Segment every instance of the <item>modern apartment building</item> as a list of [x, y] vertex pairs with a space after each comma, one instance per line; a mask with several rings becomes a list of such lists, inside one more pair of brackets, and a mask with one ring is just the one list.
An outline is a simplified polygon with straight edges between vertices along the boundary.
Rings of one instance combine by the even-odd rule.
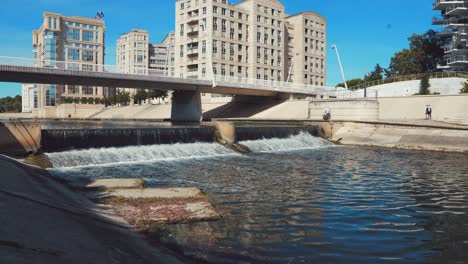
[[468, 1], [462, 0], [452, 1], [454, 0], [436, 0], [433, 4], [433, 10], [441, 10], [441, 16], [433, 18], [433, 25], [440, 25], [444, 28], [437, 34], [443, 39], [444, 43], [443, 47], [445, 52], [444, 60], [437, 65], [439, 69], [454, 71], [468, 71], [468, 44], [467, 40], [468, 36]]
[[193, 78], [208, 78], [213, 75], [244, 77], [275, 81], [291, 81], [317, 85], [325, 85], [326, 79], [325, 71], [326, 65], [326, 21], [319, 15], [313, 12], [306, 12], [296, 15], [289, 16], [285, 14], [285, 6], [276, 0], [245, 0], [232, 5], [226, 0], [177, 0], [176, 5], [176, 20], [175, 43], [176, 47], [175, 62], [175, 71], [177, 76]]
[[288, 38], [287, 46], [288, 64], [284, 65], [289, 68], [284, 71], [288, 73], [286, 80], [296, 83], [301, 83], [313, 85], [326, 86], [326, 20], [320, 15], [314, 12], [308, 11], [286, 17]]
[[[50, 63], [50, 67], [54, 67], [54, 63], [49, 61], [67, 61], [70, 68], [75, 62], [77, 67], [91, 67], [96, 64], [104, 64], [104, 48], [105, 26], [103, 21], [95, 19], [75, 16], [69, 17], [54, 13], [46, 12], [43, 16], [43, 22], [40, 28], [32, 32], [34, 58], [37, 59], [37, 63], [45, 64]], [[35, 86], [37, 90], [34, 94], [34, 111], [36, 111], [36, 116], [43, 117], [53, 116], [60, 104], [73, 101], [81, 103], [86, 101], [87, 104], [100, 104], [104, 94], [103, 87], [68, 85], [47, 85], [39, 84]]]
[[[174, 62], [175, 54], [174, 33], [172, 32], [165, 37], [162, 43], [154, 44], [149, 42], [149, 35], [148, 31], [140, 29], [133, 29], [132, 31], [122, 34], [120, 38], [117, 41], [117, 67], [119, 67], [122, 72], [139, 74], [140, 73], [146, 73], [150, 70], [159, 70], [165, 74], [174, 75]], [[121, 87], [120, 89], [130, 92], [131, 95], [136, 93], [137, 89], [127, 88]]]
[[37, 108], [37, 103], [38, 102], [33, 99], [37, 99], [37, 94], [35, 97], [35, 93], [37, 93], [37, 89], [35, 84], [22, 84], [22, 112], [28, 113], [32, 112], [34, 108]]

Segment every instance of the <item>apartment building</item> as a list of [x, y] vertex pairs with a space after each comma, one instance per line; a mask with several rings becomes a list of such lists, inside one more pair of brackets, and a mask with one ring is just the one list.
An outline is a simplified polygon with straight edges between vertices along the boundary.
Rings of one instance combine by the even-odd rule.
[[[326, 41], [326, 21], [319, 15], [313, 12], [306, 12], [296, 15], [289, 16], [285, 14], [285, 6], [277, 0], [245, 0], [235, 4], [231, 4], [226, 0], [177, 0], [176, 5], [176, 19], [175, 42], [176, 47], [175, 62], [175, 71], [177, 76], [192, 78], [209, 78], [213, 75], [230, 76], [276, 81], [292, 81], [310, 84], [325, 85], [325, 80], [326, 55], [325, 51]], [[288, 44], [300, 41], [302, 47]], [[302, 19], [304, 24], [295, 26], [295, 22]], [[288, 61], [294, 64], [292, 68]], [[297, 72], [290, 74], [293, 69]]]
[[[172, 32], [167, 35], [162, 42], [157, 44], [148, 42], [150, 38], [147, 30], [139, 29], [134, 29], [129, 32], [122, 34], [117, 41], [117, 66], [121, 72], [139, 74], [145, 74], [152, 71], [156, 74], [158, 69], [162, 74], [175, 75], [174, 70], [175, 46], [174, 33]], [[120, 87], [122, 89], [128, 92], [132, 95], [136, 93], [137, 89]]]
[[468, 35], [468, 1], [464, 0], [452, 1], [454, 0], [436, 0], [433, 4], [433, 10], [437, 10], [441, 11], [441, 16], [438, 17], [434, 17], [432, 25], [441, 25], [443, 28], [438, 34], [444, 42], [443, 46], [445, 53], [444, 60], [438, 63], [438, 68], [447, 71], [468, 71], [468, 43], [467, 39]]
[[22, 84], [22, 112], [27, 113], [31, 113], [35, 107], [36, 109], [37, 107], [37, 101], [34, 101], [35, 97], [37, 100], [37, 96], [35, 96], [35, 93], [37, 93], [37, 89], [35, 84]]
[[285, 70], [288, 73], [287, 80], [297, 83], [301, 83], [313, 85], [325, 86], [326, 82], [326, 20], [320, 14], [313, 12], [308, 11], [286, 17], [288, 38], [287, 47], [288, 63]]
[[[51, 67], [55, 67], [53, 61], [63, 61], [68, 62], [68, 67], [92, 67], [96, 64], [104, 64], [104, 46], [105, 28], [104, 21], [90, 18], [71, 16], [73, 17], [62, 16], [61, 14], [46, 12], [43, 16], [43, 22], [39, 29], [32, 32], [32, 41], [34, 57], [38, 63], [47, 65], [49, 62]], [[34, 98], [33, 112], [37, 116], [44, 117], [53, 116], [57, 109], [60, 105], [71, 101], [81, 103], [85, 102], [88, 104], [101, 104], [104, 93], [103, 87], [68, 85], [52, 85], [37, 84], [35, 89]]]

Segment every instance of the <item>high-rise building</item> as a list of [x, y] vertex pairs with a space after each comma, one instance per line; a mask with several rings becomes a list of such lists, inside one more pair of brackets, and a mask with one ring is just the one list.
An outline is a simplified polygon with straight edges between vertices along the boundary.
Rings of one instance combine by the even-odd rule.
[[[117, 41], [117, 66], [121, 72], [140, 74], [145, 74], [152, 70], [160, 70], [162, 74], [174, 75], [174, 58], [175, 54], [174, 41], [174, 33], [172, 32], [165, 37], [162, 43], [155, 44], [149, 42], [149, 35], [148, 31], [140, 29], [133, 29], [132, 31], [122, 34]], [[137, 89], [120, 87], [119, 89], [125, 90], [132, 95], [136, 93]]]
[[[104, 64], [104, 45], [105, 29], [104, 22], [100, 20], [82, 17], [69, 17], [54, 13], [46, 12], [43, 16], [43, 22], [40, 28], [32, 32], [34, 58], [40, 63], [46, 66], [54, 67], [53, 61], [66, 61], [68, 67], [74, 66], [83, 68], [97, 64]], [[34, 108], [33, 112], [36, 111], [36, 116], [44, 117], [51, 116], [55, 113], [59, 105], [69, 102], [73, 102], [91, 104], [101, 104], [104, 92], [102, 87], [83, 86], [73, 85], [59, 85], [51, 84], [49, 85], [39, 84], [34, 88], [38, 90], [34, 94]]]
[[468, 71], [468, 44], [467, 40], [468, 36], [468, 8], [467, 10], [468, 1], [464, 0], [459, 0], [455, 1], [451, 0], [436, 0], [433, 4], [433, 10], [441, 10], [441, 16], [433, 18], [433, 25], [442, 25], [443, 29], [438, 34], [444, 42], [443, 46], [445, 53], [444, 60], [438, 63], [438, 69], [456, 71]]
[[290, 81], [318, 85], [325, 85], [326, 79], [325, 69], [326, 65], [326, 21], [318, 13], [308, 12], [289, 16], [285, 14], [285, 6], [276, 0], [245, 0], [232, 5], [226, 0], [178, 0], [176, 4], [175, 59], [175, 71], [177, 76], [192, 78], [206, 78], [212, 75], [231, 76], [276, 81]]
[[285, 66], [290, 68], [285, 70], [288, 74], [286, 79], [295, 83], [300, 83], [314, 85], [325, 86], [326, 82], [326, 20], [320, 15], [314, 12], [308, 11], [286, 17], [287, 23], [288, 40], [287, 47], [288, 62]]
[[37, 101], [33, 100], [36, 98], [37, 100], [37, 96], [35, 96], [35, 93], [37, 93], [36, 85], [34, 84], [22, 84], [22, 112], [26, 112], [30, 113], [35, 108], [37, 108]]

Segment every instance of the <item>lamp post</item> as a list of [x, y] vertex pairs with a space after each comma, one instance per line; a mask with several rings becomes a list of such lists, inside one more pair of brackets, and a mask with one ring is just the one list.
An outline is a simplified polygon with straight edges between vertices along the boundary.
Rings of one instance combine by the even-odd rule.
[[338, 48], [337, 48], [336, 44], [334, 44], [330, 47], [336, 51], [336, 53], [338, 60], [340, 69], [342, 76], [343, 81], [346, 89], [348, 89], [347, 83], [346, 80], [343, 69], [341, 61], [339, 54]]

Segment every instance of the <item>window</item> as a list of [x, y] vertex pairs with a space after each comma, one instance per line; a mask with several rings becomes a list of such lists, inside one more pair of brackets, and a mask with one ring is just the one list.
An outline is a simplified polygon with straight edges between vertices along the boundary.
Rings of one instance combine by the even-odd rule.
[[87, 50], [83, 50], [82, 54], [83, 58], [83, 61], [90, 62], [94, 62], [94, 51]]
[[222, 8], [222, 15], [226, 15], [226, 9], [224, 8]]
[[215, 40], [213, 40], [213, 53], [217, 53], [218, 50], [217, 45], [217, 41]]
[[230, 13], [230, 17], [234, 17], [235, 14], [233, 10], [231, 10]]
[[77, 85], [68, 85], [67, 92], [69, 94], [78, 94], [79, 92], [79, 86]]
[[52, 18], [50, 17], [48, 17], [48, 28], [52, 28]]
[[80, 40], [80, 30], [78, 29], [69, 29], [67, 33], [67, 38], [73, 40]]
[[76, 49], [74, 49], [68, 48], [68, 60], [73, 60], [77, 61], [80, 60], [80, 50]]
[[216, 31], [218, 29], [217, 18], [213, 18], [213, 30]]
[[202, 44], [202, 53], [206, 53], [206, 41], [203, 41]]
[[204, 14], [208, 13], [207, 12], [207, 8], [205, 7], [203, 7], [202, 12]]
[[219, 7], [215, 6], [213, 8], [213, 13], [217, 13], [218, 12], [218, 8]]
[[83, 30], [82, 33], [82, 39], [83, 41], [92, 42], [94, 41], [94, 32], [92, 31], [87, 30]]
[[82, 88], [83, 94], [88, 95], [93, 95], [94, 90], [93, 87], [89, 86], [83, 86]]
[[46, 85], [46, 106], [55, 106], [56, 104], [56, 85]]
[[55, 29], [57, 29], [57, 18], [53, 18], [54, 28]]
[[184, 34], [184, 24], [181, 24], [180, 27], [180, 36], [183, 36]]
[[184, 45], [180, 45], [180, 54], [179, 52], [181, 58], [182, 57], [184, 56]]
[[181, 3], [180, 8], [182, 10], [184, 10], [185, 6], [185, 3]]
[[135, 53], [134, 62], [139, 63], [143, 63], [145, 58], [144, 53], [144, 51], [137, 50]]

